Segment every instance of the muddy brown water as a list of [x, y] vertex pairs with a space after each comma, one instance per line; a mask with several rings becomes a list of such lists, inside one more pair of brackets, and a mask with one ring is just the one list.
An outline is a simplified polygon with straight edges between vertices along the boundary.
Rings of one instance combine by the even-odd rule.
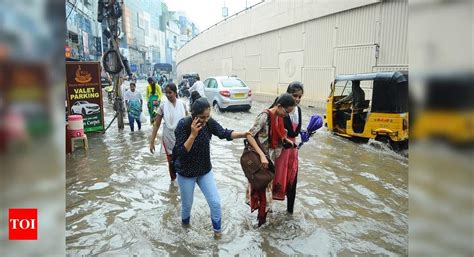
[[[149, 154], [148, 139], [151, 133], [151, 125], [146, 121], [141, 131], [130, 132], [128, 126], [122, 131], [118, 131], [116, 122], [104, 135], [89, 135], [89, 153], [79, 149], [72, 155], [66, 157], [66, 191], [66, 235], [67, 251], [69, 255], [127, 255], [148, 256], [227, 255], [246, 254], [275, 256], [293, 254], [301, 254], [323, 256], [350, 256], [359, 255], [406, 256], [408, 251], [408, 159], [377, 143], [357, 144], [331, 134], [322, 128], [300, 149], [298, 184], [294, 215], [286, 214], [286, 202], [275, 201], [266, 225], [256, 229], [256, 213], [251, 213], [244, 201], [246, 180], [240, 166], [239, 160], [243, 147], [243, 140], [226, 141], [213, 137], [211, 145], [211, 158], [222, 205], [223, 235], [221, 241], [214, 240], [207, 203], [197, 186], [195, 193], [190, 228], [182, 228], [180, 217], [180, 200], [178, 186], [170, 181], [165, 157], [159, 153]], [[254, 102], [251, 112], [212, 112], [212, 116], [225, 127], [238, 130], [249, 130], [257, 113], [271, 103]], [[303, 121], [305, 127], [312, 113], [323, 115], [319, 109], [303, 108]], [[113, 112], [111, 106], [105, 102], [106, 124], [113, 118]], [[143, 92], [145, 85], [142, 81], [137, 88]]]

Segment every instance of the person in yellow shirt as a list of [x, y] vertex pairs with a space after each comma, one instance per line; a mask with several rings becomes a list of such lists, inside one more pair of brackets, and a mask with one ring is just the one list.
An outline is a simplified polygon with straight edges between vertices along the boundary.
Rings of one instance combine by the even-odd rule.
[[155, 118], [161, 101], [162, 93], [160, 85], [156, 83], [152, 77], [150, 77], [146, 80], [148, 80], [148, 85], [146, 91], [146, 95], [148, 110], [150, 117], [150, 123], [153, 124]]

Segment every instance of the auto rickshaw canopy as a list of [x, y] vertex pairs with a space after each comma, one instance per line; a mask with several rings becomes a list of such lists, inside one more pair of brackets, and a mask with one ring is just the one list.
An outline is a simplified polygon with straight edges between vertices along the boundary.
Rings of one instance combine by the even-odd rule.
[[367, 73], [347, 75], [337, 75], [334, 81], [364, 81], [369, 80], [373, 81], [372, 101], [371, 112], [389, 113], [401, 113], [408, 112], [408, 104], [409, 100], [408, 89], [408, 72], [402, 71], [397, 71], [393, 72], [385, 72]]

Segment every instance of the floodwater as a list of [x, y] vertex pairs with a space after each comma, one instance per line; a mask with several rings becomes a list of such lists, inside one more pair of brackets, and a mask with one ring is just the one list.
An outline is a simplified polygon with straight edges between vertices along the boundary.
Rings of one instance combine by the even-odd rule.
[[[130, 255], [145, 256], [232, 255], [241, 254], [277, 256], [295, 254], [322, 256], [407, 256], [408, 249], [408, 159], [377, 143], [358, 144], [333, 135], [321, 128], [310, 141], [300, 149], [298, 183], [294, 215], [286, 214], [286, 201], [274, 201], [273, 213], [269, 213], [267, 224], [257, 229], [256, 212], [252, 213], [245, 203], [246, 179], [241, 169], [239, 159], [243, 149], [243, 139], [229, 141], [212, 138], [211, 157], [217, 185], [221, 199], [223, 235], [221, 240], [216, 241], [213, 237], [208, 206], [200, 190], [196, 186], [190, 228], [181, 227], [179, 186], [170, 182], [166, 158], [157, 152], [151, 154], [148, 149], [151, 126], [147, 121], [141, 131], [130, 132], [128, 125], [124, 131], [118, 131], [116, 122], [105, 134], [89, 135], [89, 153], [79, 149], [67, 157], [67, 182], [66, 237], [68, 255]], [[271, 103], [254, 102], [250, 113], [234, 112], [219, 113], [214, 110], [211, 115], [225, 127], [238, 130], [248, 130], [259, 112]], [[319, 110], [303, 107], [304, 127], [312, 113], [324, 114]], [[113, 112], [111, 106], [105, 102], [106, 124], [113, 118]], [[137, 87], [143, 92], [145, 85], [142, 81]]]

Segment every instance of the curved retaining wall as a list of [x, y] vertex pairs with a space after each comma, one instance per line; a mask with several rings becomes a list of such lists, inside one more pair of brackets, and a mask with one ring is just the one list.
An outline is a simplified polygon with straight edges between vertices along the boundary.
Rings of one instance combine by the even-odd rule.
[[[182, 47], [177, 54], [177, 69], [178, 77], [188, 72], [198, 72], [203, 80], [210, 76], [227, 75], [236, 75], [243, 79], [252, 89], [256, 98], [269, 100], [286, 91], [287, 84], [295, 80], [303, 81], [305, 87], [305, 93], [301, 103], [324, 108], [329, 91], [329, 86], [335, 75], [377, 71], [408, 70], [407, 28], [408, 18], [408, 2], [392, 0], [386, 1], [344, 1], [340, 0], [326, 1], [297, 1], [275, 0], [260, 4], [202, 33]], [[372, 85], [364, 84], [365, 89], [370, 91]]]

